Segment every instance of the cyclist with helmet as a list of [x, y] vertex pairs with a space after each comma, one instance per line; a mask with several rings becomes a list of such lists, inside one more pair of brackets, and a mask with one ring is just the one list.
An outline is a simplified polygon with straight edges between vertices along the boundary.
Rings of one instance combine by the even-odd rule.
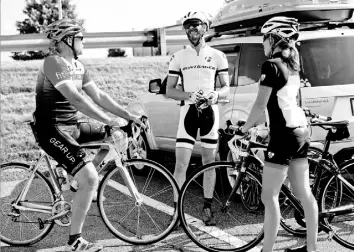
[[[102, 123], [113, 126], [119, 126], [119, 120], [112, 118], [94, 105], [94, 103], [115, 115], [141, 124], [138, 117], [129, 113], [119, 105], [107, 94], [98, 88], [92, 79], [88, 71], [78, 57], [83, 51], [83, 29], [80, 23], [74, 19], [64, 18], [49, 25], [46, 30], [47, 36], [50, 41], [51, 54], [45, 60], [39, 70], [36, 87], [36, 108], [34, 114], [35, 124], [34, 129], [41, 148], [54, 158], [62, 167], [78, 181], [79, 187], [72, 202], [72, 221], [70, 229], [69, 240], [65, 251], [98, 251], [102, 249], [102, 245], [88, 242], [81, 237], [82, 227], [99, 182], [98, 175], [94, 165], [87, 158], [74, 136], [77, 128], [78, 111]], [[92, 99], [93, 103], [81, 93], [82, 89]]]
[[[179, 186], [182, 186], [186, 178], [186, 172], [199, 129], [202, 151], [202, 160], [203, 164], [212, 163], [215, 159], [218, 138], [219, 120], [219, 114], [217, 101], [220, 96], [226, 96], [229, 90], [228, 62], [225, 54], [218, 50], [212, 48], [205, 43], [205, 35], [209, 28], [210, 22], [207, 16], [201, 12], [189, 12], [182, 19], [182, 24], [188, 38], [190, 45], [172, 55], [169, 66], [169, 70], [166, 90], [167, 96], [173, 99], [181, 101], [180, 116], [176, 142], [176, 162], [174, 176]], [[211, 207], [215, 183], [215, 170], [207, 173], [203, 180], [204, 196], [204, 205], [202, 211], [202, 218], [205, 224], [209, 226], [216, 224], [211, 211]], [[199, 109], [195, 106], [204, 99], [208, 101], [204, 109]], [[215, 89], [217, 79], [220, 81], [221, 89], [217, 91]], [[180, 76], [182, 83], [182, 90], [176, 86]]]
[[263, 37], [263, 43], [265, 55], [270, 58], [262, 66], [258, 95], [246, 123], [241, 129], [239, 133], [244, 134], [254, 126], [267, 108], [270, 131], [270, 140], [265, 157], [265, 167], [263, 168], [262, 189], [261, 198], [265, 208], [263, 252], [272, 252], [280, 222], [280, 210], [278, 198], [282, 183], [288, 176], [294, 191], [300, 200], [304, 208], [307, 232], [307, 246], [303, 246], [293, 249], [288, 249], [284, 251], [309, 252], [317, 251], [318, 209], [316, 201], [311, 191], [309, 179], [309, 168], [307, 158], [307, 150], [310, 143], [309, 131], [307, 127], [307, 122], [304, 112], [297, 104], [297, 96], [300, 86], [299, 69], [300, 71], [299, 54], [294, 44], [298, 38], [299, 25], [296, 19], [284, 17], [273, 17], [264, 24], [261, 30]]

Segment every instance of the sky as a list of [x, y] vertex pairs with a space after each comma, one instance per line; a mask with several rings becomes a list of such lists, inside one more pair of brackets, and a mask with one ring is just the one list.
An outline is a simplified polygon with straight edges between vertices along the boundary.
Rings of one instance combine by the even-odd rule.
[[[203, 11], [215, 15], [218, 10], [222, 7], [224, 0], [71, 0], [71, 3], [76, 5], [76, 12], [79, 18], [85, 20], [85, 28], [87, 32], [102, 32], [137, 31], [152, 28], [162, 27], [176, 24], [177, 20], [190, 11]], [[1, 0], [1, 31], [1, 35], [10, 35], [19, 34], [15, 27], [16, 21], [23, 21], [27, 16], [23, 14], [23, 10], [26, 5], [26, 0]]]

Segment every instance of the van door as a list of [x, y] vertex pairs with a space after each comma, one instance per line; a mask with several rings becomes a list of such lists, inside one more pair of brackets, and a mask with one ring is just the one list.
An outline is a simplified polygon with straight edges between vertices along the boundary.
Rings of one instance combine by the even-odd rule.
[[[259, 80], [261, 73], [261, 69], [263, 62], [265, 62], [267, 58], [265, 57], [264, 52], [263, 45], [260, 43], [244, 43], [241, 48], [240, 63], [239, 61], [238, 72], [236, 83], [237, 87], [235, 88], [233, 98], [233, 104], [232, 113], [230, 119], [234, 122], [241, 119], [247, 119], [256, 98], [258, 92]], [[265, 117], [262, 117], [259, 122], [260, 123], [265, 122]]]
[[[228, 69], [230, 84], [230, 91], [226, 97], [220, 98], [218, 102], [219, 106], [220, 118], [220, 128], [225, 128], [225, 122], [231, 119], [232, 110], [236, 85], [236, 77], [237, 75], [240, 56], [240, 52], [241, 46], [238, 44], [227, 44], [229, 45], [215, 46], [214, 48], [224, 52], [227, 58], [228, 62]], [[217, 77], [215, 85], [216, 90], [219, 90], [221, 88], [219, 79]]]
[[[300, 95], [301, 105], [310, 108], [313, 112], [332, 117], [334, 121], [345, 120], [349, 120], [350, 124], [349, 128], [351, 132], [354, 132], [354, 73], [353, 69], [354, 61], [354, 52], [352, 48], [354, 41], [354, 36], [343, 36], [339, 37], [321, 38], [298, 42], [301, 64], [301, 70], [300, 75], [302, 83], [302, 87], [300, 90]], [[312, 129], [312, 134], [311, 139], [316, 141], [325, 139], [326, 131], [317, 127]]]

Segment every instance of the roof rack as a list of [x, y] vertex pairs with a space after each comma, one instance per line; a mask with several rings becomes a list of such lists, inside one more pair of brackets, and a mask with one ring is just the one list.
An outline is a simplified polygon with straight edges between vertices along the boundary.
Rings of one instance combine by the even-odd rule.
[[[238, 35], [242, 36], [261, 35], [260, 30], [261, 32], [261, 26], [251, 26], [253, 27], [242, 28], [230, 30], [219, 32], [215, 32], [215, 30], [211, 29], [209, 33], [206, 37], [206, 42], [210, 42], [213, 38], [217, 38], [222, 36], [225, 35]], [[354, 22], [349, 22], [345, 21], [347, 22], [331, 22], [309, 23], [300, 23], [300, 31], [310, 31], [322, 29], [326, 29], [330, 30], [338, 28], [347, 27], [351, 29], [354, 29]]]

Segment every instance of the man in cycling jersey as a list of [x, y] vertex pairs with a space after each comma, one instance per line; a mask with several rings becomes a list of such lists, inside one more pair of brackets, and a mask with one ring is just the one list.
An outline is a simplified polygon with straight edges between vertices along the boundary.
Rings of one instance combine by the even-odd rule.
[[97, 87], [83, 63], [78, 60], [77, 56], [83, 53], [83, 28], [78, 21], [67, 18], [56, 21], [49, 25], [46, 30], [47, 36], [50, 41], [51, 54], [45, 59], [38, 73], [36, 89], [36, 108], [34, 113], [35, 125], [34, 129], [41, 148], [54, 158], [60, 165], [78, 181], [79, 187], [72, 202], [72, 220], [68, 243], [64, 251], [98, 251], [102, 249], [102, 245], [97, 243], [89, 243], [81, 237], [82, 227], [99, 182], [98, 174], [92, 162], [88, 160], [80, 146], [73, 136], [77, 129], [78, 111], [102, 123], [113, 126], [119, 126], [119, 120], [112, 118], [98, 108], [87, 98], [81, 94], [82, 90], [100, 107], [117, 116], [141, 124], [138, 117], [131, 114], [119, 105], [107, 94]]
[[[218, 50], [211, 48], [206, 44], [204, 36], [209, 28], [210, 22], [207, 16], [201, 12], [190, 12], [182, 18], [182, 24], [188, 38], [190, 45], [172, 55], [169, 66], [169, 70], [167, 84], [167, 96], [174, 99], [181, 101], [180, 117], [177, 135], [176, 146], [176, 162], [174, 176], [179, 186], [182, 186], [186, 177], [186, 172], [191, 156], [198, 130], [200, 135], [202, 151], [202, 162], [205, 164], [215, 161], [215, 157], [218, 139], [219, 119], [219, 113], [217, 103], [218, 98], [227, 94], [229, 90], [228, 62], [225, 54]], [[215, 225], [215, 221], [211, 212], [211, 206], [215, 184], [215, 171], [211, 171], [205, 174], [203, 181], [204, 195], [204, 205], [202, 211], [202, 219], [207, 226]], [[208, 101], [208, 106], [201, 111], [196, 108], [196, 104], [205, 97]], [[217, 77], [220, 81], [221, 89], [215, 92], [215, 85]], [[181, 77], [183, 90], [176, 88], [179, 76]]]

